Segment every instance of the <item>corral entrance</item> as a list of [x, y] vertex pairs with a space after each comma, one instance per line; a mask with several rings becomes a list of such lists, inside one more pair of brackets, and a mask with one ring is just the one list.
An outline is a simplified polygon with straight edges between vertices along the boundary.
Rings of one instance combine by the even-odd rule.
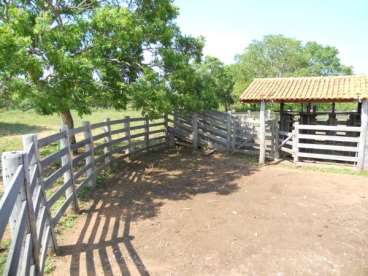
[[152, 153], [138, 158], [129, 163], [122, 163], [113, 176], [94, 192], [93, 199], [86, 208], [86, 212], [78, 219], [74, 227], [63, 232], [59, 244], [62, 254], [55, 259], [55, 275], [246, 275], [291, 275], [297, 272], [304, 275], [365, 275], [367, 271], [367, 226], [368, 197], [365, 178], [347, 175], [336, 175], [293, 169], [280, 165], [262, 167], [252, 166], [252, 160], [245, 160], [243, 154], [228, 155], [217, 153], [208, 156], [200, 152], [193, 154], [191, 149], [176, 148], [159, 153]]

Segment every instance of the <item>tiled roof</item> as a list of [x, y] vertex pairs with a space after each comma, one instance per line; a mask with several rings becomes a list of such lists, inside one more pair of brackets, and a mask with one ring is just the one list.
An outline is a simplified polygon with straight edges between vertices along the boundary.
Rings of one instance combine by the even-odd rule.
[[343, 102], [361, 99], [368, 99], [368, 76], [330, 76], [326, 77], [313, 77], [265, 78], [255, 79], [243, 93], [239, 99], [243, 102], [258, 102], [262, 100], [278, 102]]

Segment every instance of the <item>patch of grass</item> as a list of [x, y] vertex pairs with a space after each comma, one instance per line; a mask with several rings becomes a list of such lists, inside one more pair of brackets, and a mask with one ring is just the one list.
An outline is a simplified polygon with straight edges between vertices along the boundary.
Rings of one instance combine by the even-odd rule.
[[3, 240], [1, 241], [0, 252], [0, 275], [3, 275], [6, 263], [8, 256], [8, 252], [11, 244], [11, 240], [10, 239], [8, 240]]
[[51, 274], [55, 269], [56, 268], [55, 265], [54, 258], [53, 260], [52, 256], [47, 256], [45, 263], [44, 272], [46, 274]]
[[355, 168], [342, 165], [324, 164], [319, 163], [317, 164], [311, 164], [305, 163], [297, 165], [291, 162], [281, 162], [280, 165], [281, 166], [294, 169], [313, 171], [325, 173], [345, 174], [350, 175], [364, 176], [367, 177], [368, 175], [368, 171], [360, 171]]
[[[61, 125], [61, 119], [57, 114], [49, 116], [41, 115], [32, 110], [27, 111], [15, 110], [0, 110], [0, 152], [7, 151], [18, 150], [22, 149], [22, 144], [21, 135], [32, 133], [39, 133], [39, 137], [44, 137], [58, 131]], [[92, 123], [100, 122], [108, 118], [113, 120], [118, 119], [122, 119], [126, 116], [137, 117], [141, 116], [140, 111], [133, 110], [119, 111], [111, 109], [96, 109], [92, 114], [81, 117], [75, 112], [72, 112], [75, 123], [75, 127], [81, 126], [83, 121], [89, 121]]]

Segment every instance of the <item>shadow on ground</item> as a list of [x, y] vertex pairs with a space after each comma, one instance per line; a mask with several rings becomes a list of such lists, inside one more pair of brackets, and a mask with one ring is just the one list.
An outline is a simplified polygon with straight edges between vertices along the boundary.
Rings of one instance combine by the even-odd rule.
[[[60, 252], [62, 256], [70, 258], [69, 275], [98, 275], [100, 270], [106, 275], [132, 275], [130, 268], [132, 264], [140, 275], [151, 275], [132, 243], [134, 237], [130, 232], [131, 222], [152, 218], [159, 215], [160, 209], [168, 200], [187, 200], [199, 194], [208, 193], [215, 193], [222, 197], [236, 192], [239, 188], [235, 180], [245, 175], [253, 174], [254, 169], [239, 158], [218, 154], [209, 156], [199, 153], [193, 154], [191, 150], [185, 149], [173, 149], [160, 153], [153, 153], [128, 162], [124, 160], [119, 161], [113, 178], [107, 180], [105, 184], [94, 192], [92, 206], [86, 211], [86, 217], [78, 231], [80, 237], [69, 240], [69, 244], [62, 245]], [[127, 264], [128, 255], [131, 263]], [[114, 265], [110, 260], [115, 258]]]
[[43, 131], [48, 130], [48, 128], [34, 125], [31, 125], [19, 123], [10, 123], [0, 122], [0, 137], [2, 137], [10, 135], [21, 135], [30, 133], [34, 133]]

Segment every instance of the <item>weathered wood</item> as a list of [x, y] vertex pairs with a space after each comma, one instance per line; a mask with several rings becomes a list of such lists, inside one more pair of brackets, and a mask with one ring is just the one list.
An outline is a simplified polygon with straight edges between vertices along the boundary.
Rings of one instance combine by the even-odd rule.
[[57, 141], [61, 138], [67, 134], [65, 133], [62, 132], [58, 133], [42, 138], [38, 140], [38, 148], [40, 148]]
[[[57, 241], [52, 222], [50, 209], [47, 204], [46, 197], [45, 185], [43, 179], [43, 168], [40, 160], [41, 160], [38, 146], [39, 144], [37, 137], [38, 136], [34, 134], [30, 134], [26, 141], [32, 142], [35, 146], [35, 156], [32, 161], [34, 168], [38, 168], [36, 176], [37, 178], [37, 188], [40, 192], [35, 195], [37, 195], [36, 199], [35, 212], [37, 215], [39, 208], [44, 207], [46, 211], [47, 218], [46, 223], [50, 228], [50, 232], [51, 242], [50, 241], [51, 248], [54, 252], [58, 252], [58, 246]], [[40, 267], [42, 268], [42, 259]], [[38, 220], [38, 214], [37, 217]]]
[[48, 201], [48, 205], [51, 207], [56, 201], [60, 199], [60, 198], [64, 193], [68, 196], [72, 195], [66, 192], [69, 187], [70, 189], [70, 187], [72, 183], [71, 178], [69, 181], [65, 183], [53, 194], [49, 197]]
[[347, 142], [353, 142], [358, 143], [359, 141], [359, 137], [353, 137], [341, 136], [327, 135], [323, 135], [305, 134], [299, 134], [299, 138], [302, 139], [312, 140], [321, 141], [328, 141]]
[[367, 100], [363, 100], [361, 106], [361, 130], [360, 134], [358, 147], [359, 147], [358, 157], [357, 168], [360, 170], [367, 169], [368, 167], [368, 156], [367, 142], [368, 121], [368, 102]]
[[146, 150], [150, 149], [149, 148], [149, 119], [146, 115], [145, 119], [144, 132], [144, 142]]
[[227, 153], [230, 153], [232, 150], [232, 138], [231, 140], [232, 134], [232, 117], [231, 112], [228, 112], [226, 118], [226, 130], [227, 128], [226, 134], [227, 132], [226, 141], [226, 149]]
[[338, 151], [349, 152], [358, 152], [358, 147], [345, 146], [333, 145], [318, 144], [302, 143], [298, 143], [298, 147], [301, 148], [315, 149], [326, 150]]
[[299, 155], [297, 156], [301, 157], [317, 159], [331, 160], [340, 161], [355, 162], [357, 161], [357, 157], [346, 156], [340, 155], [321, 154], [313, 153], [299, 152]]
[[69, 165], [67, 164], [52, 172], [49, 176], [44, 179], [44, 186], [46, 189], [50, 188], [54, 184], [57, 179], [64, 175], [69, 169]]
[[361, 128], [362, 127], [357, 127], [340, 125], [336, 126], [320, 125], [307, 125], [299, 124], [299, 129], [308, 130], [314, 130], [331, 131], [335, 131], [340, 132], [338, 131], [345, 132], [360, 132]]
[[[65, 196], [67, 197], [72, 196], [73, 198], [73, 204], [72, 208], [74, 212], [78, 213], [79, 211], [78, 200], [75, 191], [75, 183], [73, 175], [72, 151], [69, 137], [71, 137], [68, 126], [64, 125], [61, 129], [61, 131], [63, 131], [67, 134], [65, 138], [63, 137], [60, 141], [60, 147], [63, 148], [67, 149], [67, 154], [61, 157], [61, 165], [67, 167], [67, 170], [64, 172], [63, 177], [63, 181], [65, 186], [69, 185], [68, 186], [65, 191]], [[88, 142], [89, 139], [86, 139], [81, 142]]]
[[111, 132], [110, 119], [108, 118], [104, 121], [106, 121], [106, 125], [104, 128], [104, 132], [106, 133], [105, 140], [106, 145], [104, 148], [104, 152], [106, 157], [105, 160], [105, 165], [111, 164], [112, 159], [111, 146], [112, 137], [111, 136]]
[[66, 148], [64, 148], [60, 150], [54, 153], [53, 153], [42, 159], [40, 161], [41, 164], [43, 169], [47, 168], [48, 166], [56, 161], [59, 161], [61, 158], [62, 157], [68, 153], [68, 149]]
[[[92, 131], [91, 126], [89, 122], [83, 122], [83, 125], [85, 129], [84, 132], [84, 138], [89, 140], [91, 142], [87, 144], [86, 143], [85, 150], [86, 152], [90, 152], [90, 154], [85, 156], [86, 177], [90, 180], [88, 184], [89, 187], [94, 187], [96, 183], [96, 174], [95, 167], [96, 169], [95, 162], [95, 155], [94, 157], [95, 152], [94, 141], [92, 135]], [[76, 177], [75, 174], [74, 177]]]
[[[0, 205], [0, 240], [1, 240], [6, 227], [9, 221], [12, 221], [11, 225], [12, 229], [11, 233], [14, 233], [15, 224], [15, 220], [14, 215], [11, 214], [15, 205], [23, 183], [24, 179], [24, 170], [22, 166], [18, 166], [15, 172], [12, 177], [8, 179], [8, 177], [3, 175], [3, 179], [5, 191], [1, 198]], [[8, 164], [3, 161], [2, 164], [4, 170]], [[4, 177], [6, 179], [4, 182]], [[19, 202], [18, 205], [19, 207]]]
[[198, 115], [197, 113], [193, 113], [192, 120], [192, 138], [193, 150], [197, 150], [198, 148], [199, 142], [198, 137], [199, 139], [198, 130]]
[[126, 130], [125, 135], [127, 139], [128, 146], [125, 152], [126, 155], [129, 155], [131, 151], [131, 139], [130, 122], [130, 117], [128, 116], [126, 116], [124, 122], [124, 127]]
[[265, 162], [265, 154], [266, 150], [265, 145], [265, 102], [263, 101], [261, 101], [260, 106], [260, 114], [259, 121], [260, 119], [259, 137], [260, 141], [259, 142], [260, 146], [259, 157], [259, 164], [264, 164]]

